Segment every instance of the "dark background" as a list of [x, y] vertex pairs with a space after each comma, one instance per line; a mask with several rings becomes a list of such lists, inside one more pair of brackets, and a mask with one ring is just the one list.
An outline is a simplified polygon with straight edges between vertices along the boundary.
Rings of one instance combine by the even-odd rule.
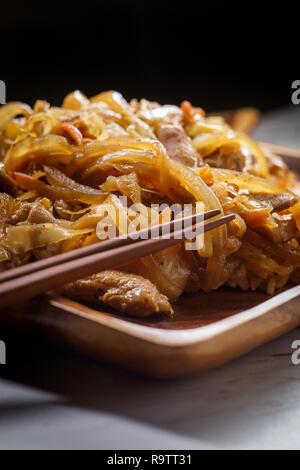
[[127, 99], [144, 97], [166, 103], [178, 103], [185, 98], [211, 111], [215, 111], [250, 105], [256, 106], [262, 110], [268, 110], [291, 103], [291, 82], [300, 77], [297, 71], [299, 61], [297, 29], [299, 16], [293, 3], [241, 1], [189, 1], [177, 3], [162, 1], [123, 1], [111, 0], [95, 2], [66, 2], [54, 0], [50, 2], [29, 1], [18, 4], [7, 1], [1, 5], [1, 25], [0, 29], [1, 61], [0, 79], [5, 80], [7, 87], [7, 100], [21, 100], [32, 104], [36, 98], [46, 99], [53, 104], [59, 104], [66, 93], [77, 88], [89, 95], [108, 89], [116, 89], [122, 92]]

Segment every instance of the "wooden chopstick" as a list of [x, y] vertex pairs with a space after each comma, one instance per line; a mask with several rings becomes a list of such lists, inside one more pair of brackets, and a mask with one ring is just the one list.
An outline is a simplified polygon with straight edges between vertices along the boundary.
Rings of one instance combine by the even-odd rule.
[[280, 156], [285, 157], [300, 158], [300, 150], [283, 146], [280, 146], [275, 144], [264, 142], [258, 142], [258, 143], [271, 151], [276, 154]]
[[53, 256], [48, 258], [33, 262], [23, 266], [11, 269], [0, 274], [0, 283], [53, 266], [62, 263], [76, 259], [79, 257], [87, 256], [121, 246], [128, 245], [137, 241], [135, 236], [137, 235], [142, 239], [151, 237], [151, 233], [156, 233], [157, 229], [160, 236], [167, 228], [172, 233], [176, 227], [181, 227], [183, 222], [187, 228], [188, 224], [193, 225], [199, 221], [210, 219], [220, 214], [220, 209], [216, 209], [174, 220], [158, 225], [143, 229], [133, 233], [107, 240], [71, 251]]
[[[183, 233], [184, 227], [180, 230], [176, 230], [167, 235], [163, 235], [160, 237], [136, 241], [133, 243], [81, 257], [80, 254], [80, 249], [74, 251], [79, 257], [66, 262], [39, 270], [26, 275], [15, 278], [0, 284], [0, 308], [6, 307], [15, 303], [35, 296], [47, 291], [61, 286], [67, 283], [90, 275], [106, 269], [112, 269], [123, 266], [136, 259], [170, 247], [180, 242], [178, 235]], [[195, 224], [196, 229], [202, 226], [204, 232], [211, 230], [234, 219], [235, 215], [230, 214], [206, 223]]]

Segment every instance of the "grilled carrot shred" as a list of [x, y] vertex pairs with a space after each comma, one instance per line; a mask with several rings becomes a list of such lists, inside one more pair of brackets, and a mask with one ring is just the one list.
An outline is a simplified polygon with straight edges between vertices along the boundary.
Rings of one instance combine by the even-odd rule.
[[202, 108], [198, 107], [193, 107], [189, 101], [183, 101], [180, 106], [183, 112], [185, 120], [186, 119], [192, 121], [196, 121], [197, 119], [205, 117], [205, 112]]
[[82, 149], [83, 145], [83, 137], [79, 129], [71, 124], [67, 123], [62, 123], [61, 128], [62, 126], [63, 131], [64, 131], [75, 141], [78, 146]]

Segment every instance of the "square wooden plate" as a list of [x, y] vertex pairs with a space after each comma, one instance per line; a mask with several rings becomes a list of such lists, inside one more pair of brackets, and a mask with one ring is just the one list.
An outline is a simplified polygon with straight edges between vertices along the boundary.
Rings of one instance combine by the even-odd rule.
[[[299, 300], [300, 286], [293, 286], [271, 297], [259, 292], [243, 292], [227, 288], [222, 288], [209, 294], [201, 293], [183, 296], [175, 306], [175, 317], [171, 319], [153, 317], [145, 320], [134, 320], [109, 311], [100, 310], [62, 297], [44, 297], [31, 302], [21, 310], [7, 312], [3, 317], [11, 323], [36, 329], [51, 340], [86, 354], [97, 359], [103, 359], [154, 377], [175, 377], [218, 366], [243, 354], [275, 338], [300, 325], [300, 305]], [[300, 173], [300, 160], [289, 158], [288, 165]]]

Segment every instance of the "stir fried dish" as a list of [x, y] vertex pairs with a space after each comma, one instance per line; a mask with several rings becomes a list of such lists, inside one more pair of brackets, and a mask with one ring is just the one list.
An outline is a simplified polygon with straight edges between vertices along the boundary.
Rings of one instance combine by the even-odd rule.
[[[126, 206], [142, 207], [143, 218], [160, 223], [172, 216], [167, 208], [175, 203], [180, 205], [202, 203], [205, 210], [219, 209], [222, 214], [235, 213], [235, 220], [204, 234], [204, 243], [195, 250], [188, 250], [184, 241], [179, 241], [178, 245], [143, 258], [121, 269], [101, 272], [62, 287], [62, 293], [72, 298], [109, 306], [128, 315], [145, 316], [157, 313], [172, 314], [172, 304], [184, 292], [211, 291], [223, 285], [245, 290], [260, 289], [272, 294], [289, 282], [298, 283], [300, 278], [300, 249], [299, 245], [300, 209], [296, 178], [280, 158], [242, 133], [233, 130], [221, 117], [206, 116], [204, 111], [185, 101], [179, 106], [164, 105], [144, 99], [127, 101], [116, 91], [103, 92], [89, 99], [78, 90], [66, 96], [61, 107], [51, 107], [48, 102], [37, 100], [32, 110], [28, 105], [18, 102], [9, 103], [0, 107], [0, 272], [5, 270], [94, 243], [101, 243], [97, 234], [97, 225], [104, 218], [103, 204], [111, 216], [118, 235], [122, 235], [133, 218], [133, 211]], [[164, 211], [156, 211], [152, 205], [165, 206]]]

